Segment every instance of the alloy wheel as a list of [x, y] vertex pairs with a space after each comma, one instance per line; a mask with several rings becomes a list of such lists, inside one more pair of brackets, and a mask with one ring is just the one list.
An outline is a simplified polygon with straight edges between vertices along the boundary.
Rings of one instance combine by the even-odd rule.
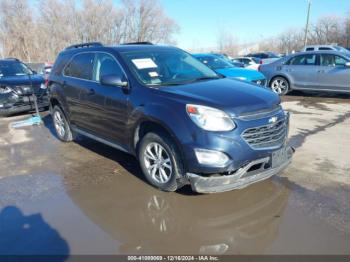
[[289, 86], [288, 82], [284, 79], [280, 78], [278, 78], [272, 81], [274, 82], [271, 83], [271, 87], [274, 92], [280, 95], [286, 94], [286, 93], [288, 90]]
[[167, 183], [171, 178], [173, 170], [172, 163], [169, 154], [159, 143], [153, 142], [146, 146], [144, 154], [144, 162], [148, 173], [152, 179], [158, 183], [163, 184]]
[[57, 132], [60, 137], [64, 137], [66, 131], [65, 130], [65, 124], [63, 118], [63, 117], [59, 111], [55, 111], [54, 116], [54, 125]]

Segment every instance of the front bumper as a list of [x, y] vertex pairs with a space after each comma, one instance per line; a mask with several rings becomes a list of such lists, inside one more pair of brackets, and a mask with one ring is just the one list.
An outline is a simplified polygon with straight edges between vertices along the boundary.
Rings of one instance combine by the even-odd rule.
[[[24, 102], [17, 102], [11, 105], [7, 106], [3, 108], [0, 107], [0, 116], [5, 116], [12, 115], [18, 113], [26, 112], [35, 110], [34, 102], [32, 101], [28, 101]], [[38, 106], [39, 108], [48, 107], [49, 105], [49, 101], [47, 96], [41, 97], [43, 98], [38, 99]]]
[[[235, 172], [229, 175], [213, 176], [202, 176], [191, 173], [187, 173], [187, 176], [190, 183], [193, 191], [200, 193], [212, 193], [229, 191], [235, 189], [240, 189], [248, 186], [254, 183], [267, 179], [285, 169], [291, 162], [293, 154], [295, 150], [291, 147], [286, 147], [286, 157], [285, 161], [278, 166], [273, 168], [271, 167], [265, 169], [265, 166], [271, 164], [271, 157], [267, 157], [260, 159], [255, 160], [242, 167]], [[260, 168], [256, 170], [251, 170], [255, 166], [260, 166]]]

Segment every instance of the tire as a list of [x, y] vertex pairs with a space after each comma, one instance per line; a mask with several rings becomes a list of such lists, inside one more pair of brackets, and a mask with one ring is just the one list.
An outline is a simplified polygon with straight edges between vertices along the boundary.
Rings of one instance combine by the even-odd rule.
[[69, 124], [65, 116], [65, 115], [59, 106], [56, 105], [53, 109], [52, 112], [53, 123], [56, 131], [57, 136], [61, 141], [65, 142], [69, 142], [73, 140], [73, 136], [70, 125]]
[[[141, 168], [148, 182], [155, 187], [161, 190], [171, 192], [176, 190], [183, 186], [183, 183], [176, 181], [180, 181], [184, 174], [180, 159], [180, 155], [174, 142], [165, 135], [160, 133], [149, 132], [141, 140], [138, 152], [138, 157]], [[161, 157], [159, 157], [159, 150], [157, 154], [157, 147], [161, 152]]]
[[286, 78], [282, 77], [279, 76], [272, 79], [270, 83], [270, 87], [272, 90], [274, 92], [281, 96], [286, 95], [290, 90], [290, 86], [289, 82]]

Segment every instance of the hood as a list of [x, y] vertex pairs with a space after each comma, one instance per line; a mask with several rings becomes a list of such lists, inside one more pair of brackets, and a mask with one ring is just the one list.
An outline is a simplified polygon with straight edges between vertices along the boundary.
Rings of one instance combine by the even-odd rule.
[[279, 104], [280, 100], [279, 96], [267, 88], [260, 87], [241, 81], [225, 78], [227, 79], [221, 79], [198, 82], [190, 84], [160, 88], [159, 91], [171, 94], [178, 100], [185, 103], [195, 103], [201, 105], [210, 106], [224, 110], [233, 116], [239, 115], [243, 113], [253, 112], [266, 109], [269, 109]]
[[246, 81], [251, 81], [265, 79], [264, 75], [261, 73], [255, 70], [248, 69], [242, 68], [222, 68], [224, 69], [220, 69], [214, 70], [218, 73], [223, 75], [227, 77], [237, 78], [238, 77], [242, 77], [246, 78]]
[[32, 80], [33, 86], [41, 85], [40, 84], [44, 83], [44, 78], [40, 75], [31, 75], [30, 77], [26, 75], [23, 76], [16, 76], [4, 77], [0, 77], [0, 85], [2, 86], [6, 85], [7, 86], [19, 86], [23, 85], [26, 86], [30, 86]]

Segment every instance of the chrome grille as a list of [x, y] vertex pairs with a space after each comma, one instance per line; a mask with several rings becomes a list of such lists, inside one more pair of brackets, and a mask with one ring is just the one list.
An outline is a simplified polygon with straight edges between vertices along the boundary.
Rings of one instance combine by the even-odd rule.
[[287, 136], [288, 130], [288, 122], [287, 118], [278, 121], [275, 123], [249, 129], [245, 130], [242, 134], [243, 139], [254, 149], [262, 149], [281, 146], [285, 141]]

